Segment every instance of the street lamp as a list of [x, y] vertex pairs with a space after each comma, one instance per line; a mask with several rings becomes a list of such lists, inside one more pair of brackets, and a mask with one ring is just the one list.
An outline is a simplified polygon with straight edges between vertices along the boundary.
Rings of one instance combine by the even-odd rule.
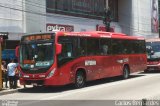
[[111, 17], [111, 12], [109, 8], [108, 9], [104, 9], [103, 22], [105, 26], [107, 32], [110, 32], [110, 24], [112, 20]]

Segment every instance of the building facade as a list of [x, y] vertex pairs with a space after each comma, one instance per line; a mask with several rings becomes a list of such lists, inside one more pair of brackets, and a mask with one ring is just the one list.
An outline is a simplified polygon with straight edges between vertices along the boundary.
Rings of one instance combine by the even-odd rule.
[[[106, 0], [49, 0], [43, 1], [45, 0], [40, 0], [36, 2], [36, 0], [27, 0], [25, 4], [26, 10], [28, 11], [32, 10], [32, 12], [37, 13], [39, 14], [34, 14], [26, 12], [25, 14], [26, 18], [24, 23], [26, 24], [26, 32], [33, 32], [33, 30], [37, 32], [42, 31], [52, 31], [56, 30], [71, 31], [93, 31], [97, 30], [97, 27], [105, 26], [103, 24], [102, 18], [104, 14], [104, 9], [106, 8], [106, 4], [107, 4]], [[118, 0], [109, 0], [112, 2], [108, 5], [112, 5], [114, 12], [114, 18], [113, 19], [117, 21], [118, 13]], [[111, 27], [113, 27], [117, 32], [121, 32], [120, 29], [120, 28], [117, 22], [113, 22]], [[29, 2], [35, 5], [30, 5], [29, 6], [28, 2]]]
[[158, 23], [158, 0], [118, 0], [121, 1], [118, 6], [119, 14], [119, 25], [121, 26], [122, 32], [123, 32], [130, 35], [135, 35], [144, 36], [146, 38], [159, 38]]
[[[145, 38], [160, 37], [157, 31], [152, 29], [156, 28], [156, 26], [152, 20], [153, 18], [157, 17], [155, 9], [157, 4], [158, 4], [158, 0], [0, 0], [0, 32], [9, 32], [9, 38], [7, 44], [13, 45], [11, 44], [17, 44], [18, 40], [20, 40], [21, 36], [25, 33], [42, 32], [58, 30], [67, 31], [87, 31], [104, 30], [104, 25], [102, 19], [104, 12], [104, 8], [110, 8], [112, 17], [111, 28], [116, 32], [121, 32], [130, 35], [144, 36]], [[15, 48], [9, 46], [6, 48]]]

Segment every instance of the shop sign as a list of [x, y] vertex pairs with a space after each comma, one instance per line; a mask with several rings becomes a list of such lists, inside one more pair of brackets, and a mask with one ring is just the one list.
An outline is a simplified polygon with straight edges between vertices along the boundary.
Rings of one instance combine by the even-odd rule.
[[[106, 27], [102, 25], [97, 25], [96, 27], [96, 31], [106, 31]], [[115, 29], [111, 27], [110, 28], [110, 32], [114, 32]]]
[[46, 26], [46, 30], [49, 31], [61, 31], [70, 32], [74, 31], [74, 26], [70, 25], [54, 24], [47, 24]]

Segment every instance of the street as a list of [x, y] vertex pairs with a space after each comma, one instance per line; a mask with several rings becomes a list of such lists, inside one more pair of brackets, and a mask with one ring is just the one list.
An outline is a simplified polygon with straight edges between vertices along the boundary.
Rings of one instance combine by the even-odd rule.
[[[132, 100], [130, 101], [137, 100], [142, 101], [142, 99], [153, 100], [160, 100], [160, 91], [159, 93], [160, 85], [159, 83], [160, 79], [160, 73], [151, 73], [153, 72], [147, 73], [145, 73], [141, 72], [143, 73], [138, 73], [131, 75], [129, 79], [125, 80], [123, 80], [119, 77], [103, 79], [101, 80], [94, 81], [87, 83], [87, 87], [79, 89], [74, 89], [73, 85], [69, 85], [60, 87], [54, 87], [46, 88], [42, 87], [32, 88], [28, 88], [20, 90], [19, 91], [18, 93], [11, 94], [0, 96], [0, 100], [2, 100], [2, 105], [5, 106], [7, 105], [3, 105], [3, 102], [8, 102], [8, 101], [20, 104], [15, 106], [26, 106], [31, 105], [38, 106], [42, 106], [47, 105], [45, 106], [50, 106], [54, 104], [54, 106], [64, 106], [68, 105], [68, 106], [72, 105], [81, 106], [83, 105], [92, 106], [102, 105], [107, 106], [117, 105], [121, 105], [123, 104], [118, 104], [120, 99], [121, 100]], [[157, 105], [153, 105], [155, 106], [159, 106], [159, 102], [158, 101]]]
[[146, 98], [147, 99], [160, 99], [160, 90], [159, 92], [160, 86], [159, 82], [160, 80], [160, 73], [140, 73], [138, 74], [132, 74], [130, 78], [126, 80], [122, 80], [119, 78], [109, 78], [101, 80], [89, 82], [87, 85], [87, 87], [79, 89], [74, 89], [74, 87], [70, 85], [61, 87], [55, 87], [45, 88], [41, 87], [35, 88], [29, 88], [21, 90], [17, 93], [0, 96], [0, 100], [141, 100]]
[[[107, 106], [160, 106], [160, 72], [140, 72], [138, 71], [151, 70], [160, 70], [160, 0], [77, 0], [0, 0], [0, 62], [0, 106], [80, 106], [84, 105], [91, 106], [98, 106], [102, 105]], [[93, 80], [106, 77], [106, 76], [114, 78], [107, 78], [94, 81]], [[89, 80], [92, 80], [85, 85], [85, 82]], [[120, 77], [114, 77], [112, 76], [123, 75]], [[36, 86], [38, 85], [47, 85], [45, 86]], [[57, 85], [66, 85], [64, 86], [55, 86]], [[130, 72], [133, 75], [129, 76]]]

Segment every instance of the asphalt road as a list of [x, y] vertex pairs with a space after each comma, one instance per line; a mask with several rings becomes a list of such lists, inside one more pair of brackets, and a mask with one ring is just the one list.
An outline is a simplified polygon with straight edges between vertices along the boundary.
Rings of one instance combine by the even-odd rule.
[[[91, 106], [97, 106], [100, 104], [106, 106], [112, 106], [113, 104], [122, 105], [118, 103], [121, 100], [127, 100], [131, 101], [136, 100], [149, 99], [160, 100], [160, 73], [139, 73], [141, 74], [137, 74], [131, 75], [130, 79], [124, 80], [120, 79], [122, 78], [117, 77], [113, 78], [109, 78], [101, 80], [89, 82], [85, 88], [77, 89], [73, 89], [75, 88], [71, 85], [60, 87], [42, 88], [44, 87], [32, 88], [31, 88], [20, 90], [17, 93], [0, 96], [0, 100], [3, 100], [0, 102], [4, 103], [8, 102], [7, 100], [11, 101], [9, 102], [14, 102], [18, 101], [22, 106], [27, 106], [31, 105], [38, 106], [49, 106], [54, 104], [54, 106], [75, 106], [73, 105], [80, 106], [84, 105]], [[156, 106], [160, 104], [156, 103], [158, 104]]]

